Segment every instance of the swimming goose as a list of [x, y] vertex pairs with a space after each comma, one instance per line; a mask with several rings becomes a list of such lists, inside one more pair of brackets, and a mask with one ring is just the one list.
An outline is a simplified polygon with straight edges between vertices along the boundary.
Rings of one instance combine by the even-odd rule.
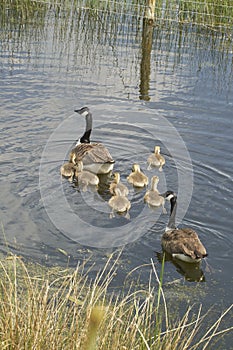
[[114, 195], [116, 189], [119, 189], [122, 196], [127, 196], [129, 194], [129, 190], [128, 190], [127, 186], [124, 185], [120, 180], [120, 173], [117, 172], [113, 174], [114, 178], [112, 182], [109, 187], [110, 193]]
[[166, 210], [164, 206], [165, 202], [165, 201], [164, 197], [160, 195], [158, 190], [157, 187], [159, 181], [159, 177], [157, 176], [153, 176], [151, 179], [151, 189], [147, 191], [144, 197], [144, 201], [148, 204], [149, 207], [158, 207], [162, 206], [163, 210], [163, 213], [166, 214]]
[[125, 217], [129, 219], [130, 217], [129, 213], [128, 212], [131, 207], [131, 204], [127, 197], [123, 196], [119, 188], [115, 188], [115, 194], [112, 196], [108, 202], [110, 207], [112, 208], [112, 211], [110, 215], [110, 218], [114, 217], [114, 212], [121, 214], [125, 212], [127, 212], [126, 213]]
[[86, 170], [83, 170], [83, 165], [82, 161], [79, 161], [76, 166], [74, 177], [78, 180], [78, 184], [82, 186], [82, 190], [85, 192], [87, 190], [87, 186], [91, 185], [94, 186], [98, 186], [99, 182], [99, 179], [97, 175], [93, 173]]
[[165, 163], [165, 159], [164, 158], [160, 153], [160, 146], [155, 146], [154, 153], [149, 156], [147, 160], [148, 166], [148, 168], [146, 169], [150, 170], [152, 166], [157, 167], [159, 167], [159, 171], [162, 171], [162, 168]]
[[88, 107], [84, 107], [80, 109], [74, 111], [86, 118], [86, 127], [85, 131], [83, 135], [76, 144], [75, 148], [71, 150], [70, 157], [70, 162], [75, 164], [82, 159], [83, 165], [85, 170], [88, 170], [96, 174], [104, 174], [108, 173], [112, 170], [114, 165], [114, 161], [112, 157], [107, 149], [103, 144], [99, 143], [90, 143], [90, 137], [92, 129], [92, 115]]
[[68, 162], [70, 163], [66, 163], [61, 166], [60, 171], [60, 172], [62, 176], [68, 178], [71, 182], [73, 179], [75, 174], [76, 168], [76, 166], [72, 163]]
[[131, 184], [133, 184], [133, 186], [142, 188], [143, 187], [148, 185], [148, 178], [140, 169], [140, 168], [139, 164], [133, 164], [132, 171], [132, 172], [127, 178], [128, 182]]
[[182, 228], [180, 229], [176, 228], [175, 221], [176, 212], [177, 204], [177, 197], [175, 193], [170, 191], [166, 191], [165, 198], [170, 201], [171, 206], [170, 213], [170, 218], [167, 226], [165, 232], [162, 237], [162, 245], [163, 249], [174, 257], [180, 260], [191, 263], [196, 263], [200, 261], [208, 255], [205, 248], [201, 242], [197, 234], [193, 229], [189, 228]]

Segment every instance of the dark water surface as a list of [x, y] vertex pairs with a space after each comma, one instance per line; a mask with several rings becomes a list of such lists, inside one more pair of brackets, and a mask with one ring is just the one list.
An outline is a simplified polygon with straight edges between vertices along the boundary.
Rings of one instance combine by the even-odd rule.
[[[124, 183], [134, 162], [139, 162], [143, 170], [150, 177], [155, 174], [160, 177], [159, 190], [174, 189], [178, 194], [179, 207], [177, 220], [180, 225], [189, 225], [197, 230], [210, 255], [198, 271], [189, 271], [190, 267], [176, 265], [169, 261], [165, 265], [165, 287], [169, 296], [203, 303], [206, 310], [216, 304], [221, 310], [231, 304], [233, 284], [232, 261], [233, 240], [232, 229], [232, 192], [233, 158], [232, 154], [233, 92], [232, 86], [233, 70], [232, 43], [229, 38], [218, 32], [188, 25], [158, 26], [154, 27], [148, 82], [142, 74], [142, 20], [134, 17], [125, 18], [108, 15], [101, 19], [90, 11], [64, 12], [46, 8], [35, 16], [24, 20], [12, 9], [3, 9], [1, 20], [1, 55], [0, 59], [1, 85], [0, 93], [1, 151], [1, 220], [3, 227], [1, 235], [1, 248], [3, 252], [11, 251], [47, 264], [67, 264], [67, 257], [57, 249], [63, 249], [70, 257], [69, 265], [74, 266], [80, 261], [92, 256], [91, 261], [95, 261], [97, 269], [103, 265], [109, 253], [124, 246], [120, 262], [116, 285], [121, 285], [126, 274], [137, 266], [150, 263], [152, 257], [159, 271], [160, 238], [169, 217], [159, 210], [153, 211], [143, 204], [144, 191], [136, 191], [131, 188], [129, 197], [132, 203], [129, 221], [123, 217], [109, 218], [110, 210], [105, 202], [110, 198], [104, 178], [99, 193], [80, 192], [78, 187], [60, 178], [59, 169], [75, 141], [83, 133], [84, 121], [72, 111], [87, 104], [92, 109], [94, 120], [93, 140], [100, 140], [107, 145], [116, 161], [115, 170], [120, 171]], [[163, 172], [147, 170], [146, 159], [157, 143], [167, 160]], [[137, 271], [141, 276], [142, 283], [147, 283], [150, 267], [146, 266]], [[188, 281], [200, 279], [204, 283]]]

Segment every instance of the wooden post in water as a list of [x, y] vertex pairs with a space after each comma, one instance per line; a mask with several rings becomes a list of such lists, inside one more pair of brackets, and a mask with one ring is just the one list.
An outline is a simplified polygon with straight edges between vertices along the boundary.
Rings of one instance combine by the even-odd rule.
[[147, 0], [147, 5], [144, 16], [143, 20], [142, 43], [142, 55], [140, 69], [140, 89], [139, 87], [140, 93], [140, 99], [146, 101], [150, 100], [149, 94], [150, 72], [151, 58], [151, 54], [153, 38], [153, 30], [154, 16], [155, 0]]
[[157, 0], [145, 0], [147, 1], [144, 17], [149, 22], [152, 24], [154, 21], [155, 5], [155, 1]]

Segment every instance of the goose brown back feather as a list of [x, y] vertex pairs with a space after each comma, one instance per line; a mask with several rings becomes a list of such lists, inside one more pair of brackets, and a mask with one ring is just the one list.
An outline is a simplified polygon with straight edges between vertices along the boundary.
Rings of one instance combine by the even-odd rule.
[[70, 162], [74, 163], [75, 165], [78, 161], [82, 160], [85, 166], [87, 164], [98, 163], [102, 164], [103, 163], [114, 163], [114, 161], [109, 152], [102, 143], [82, 143], [78, 145], [73, 149], [72, 150], [70, 154]]
[[197, 234], [193, 229], [189, 228], [178, 229], [170, 230], [164, 233], [162, 240], [162, 244], [165, 250], [171, 255], [176, 254], [183, 254], [188, 256], [194, 260], [201, 259], [207, 256], [206, 250], [199, 238]]

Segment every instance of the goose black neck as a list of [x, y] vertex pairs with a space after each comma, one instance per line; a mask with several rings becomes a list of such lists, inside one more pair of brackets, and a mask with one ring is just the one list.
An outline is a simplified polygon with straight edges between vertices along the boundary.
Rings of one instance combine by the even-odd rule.
[[174, 195], [171, 199], [170, 201], [171, 205], [170, 212], [170, 217], [174, 212], [175, 210], [176, 212], [177, 197]]
[[170, 216], [168, 226], [170, 228], [176, 228], [175, 220], [176, 218], [177, 201], [177, 197], [174, 195], [170, 200], [171, 207], [170, 210]]
[[86, 120], [86, 131], [92, 130], [92, 115], [89, 111], [88, 114], [85, 116]]
[[92, 129], [92, 115], [88, 110], [88, 114], [85, 116], [86, 122], [86, 127], [85, 131], [83, 135], [80, 139], [80, 143], [90, 143], [90, 137]]
[[80, 139], [80, 143], [90, 143], [90, 139], [91, 131], [93, 130], [89, 129], [91, 130], [85, 131], [85, 132], [81, 138]]

